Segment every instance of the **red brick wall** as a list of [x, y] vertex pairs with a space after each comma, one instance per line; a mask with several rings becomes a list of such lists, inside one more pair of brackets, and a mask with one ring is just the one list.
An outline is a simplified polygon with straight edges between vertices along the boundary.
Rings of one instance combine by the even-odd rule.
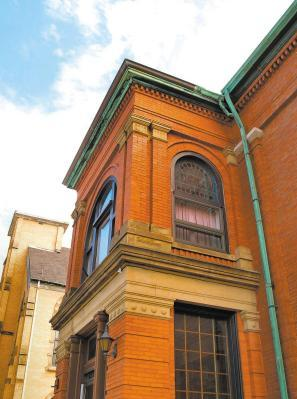
[[[287, 380], [290, 398], [297, 398], [297, 333], [296, 329], [297, 317], [297, 270], [296, 266], [297, 252], [296, 238], [297, 234], [296, 216], [297, 212], [297, 161], [296, 154], [297, 127], [296, 101], [297, 55], [296, 51], [291, 53], [281, 66], [275, 71], [260, 90], [254, 95], [241, 114], [248, 131], [254, 126], [262, 129], [264, 133], [263, 139], [257, 145], [253, 145], [253, 160], [263, 216], [266, 237], [275, 295], [287, 376]], [[262, 339], [263, 345], [265, 370], [269, 381], [268, 388], [268, 398], [279, 398], [278, 384], [276, 377], [274, 353], [271, 341], [271, 335], [264, 287], [262, 283], [258, 296], [261, 315]], [[257, 237], [253, 235], [251, 245], [254, 254], [257, 254]], [[259, 257], [257, 256], [256, 266], [261, 270]]]

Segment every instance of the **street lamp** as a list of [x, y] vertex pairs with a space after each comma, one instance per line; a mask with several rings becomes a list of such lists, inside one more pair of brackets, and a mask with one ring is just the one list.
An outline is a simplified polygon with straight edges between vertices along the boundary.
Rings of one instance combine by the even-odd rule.
[[[106, 356], [112, 356], [114, 359], [117, 355], [117, 344], [113, 338], [109, 336], [108, 327], [107, 323], [106, 323], [104, 331], [100, 338], [99, 337], [99, 342], [102, 353]], [[109, 352], [111, 348], [113, 342], [114, 342], [113, 349], [111, 353], [109, 355]]]

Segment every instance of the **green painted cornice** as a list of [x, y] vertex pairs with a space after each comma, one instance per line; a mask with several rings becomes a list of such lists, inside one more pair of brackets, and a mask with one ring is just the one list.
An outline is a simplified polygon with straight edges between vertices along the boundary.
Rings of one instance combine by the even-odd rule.
[[297, 32], [297, 0], [295, 0], [270, 31], [248, 58], [223, 89], [222, 92], [228, 91], [233, 101], [236, 102], [248, 87], [273, 59], [290, 38]]
[[130, 61], [125, 60], [115, 79], [100, 108], [73, 162], [63, 182], [68, 188], [75, 188], [76, 185], [98, 143], [120, 104], [133, 82], [136, 82], [168, 92], [178, 97], [181, 96], [191, 101], [197, 102], [220, 112], [219, 101], [222, 97], [221, 95], [202, 88], [152, 69]]

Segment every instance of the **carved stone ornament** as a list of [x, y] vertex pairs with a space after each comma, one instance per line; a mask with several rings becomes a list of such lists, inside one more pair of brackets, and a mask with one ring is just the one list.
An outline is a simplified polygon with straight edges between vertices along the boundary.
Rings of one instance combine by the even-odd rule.
[[223, 153], [226, 159], [226, 161], [228, 165], [232, 165], [236, 166], [238, 165], [236, 155], [233, 149], [229, 147], [228, 147], [223, 150]]
[[75, 208], [72, 213], [71, 216], [73, 218], [74, 222], [75, 223], [80, 216], [85, 214], [86, 206], [86, 201], [77, 201], [75, 205]]
[[259, 312], [255, 312], [243, 311], [241, 313], [241, 317], [244, 323], [244, 331], [247, 332], [256, 332], [260, 331], [259, 320]]

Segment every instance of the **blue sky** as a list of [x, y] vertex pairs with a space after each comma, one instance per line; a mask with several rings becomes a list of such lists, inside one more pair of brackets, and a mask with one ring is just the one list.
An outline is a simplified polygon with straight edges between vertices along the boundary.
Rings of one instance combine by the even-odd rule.
[[[129, 58], [218, 92], [232, 76], [280, 17], [290, 4], [289, 0], [78, 0], [3, 0], [0, 4], [0, 48], [1, 52], [0, 73], [0, 153], [1, 186], [5, 188], [0, 196], [0, 266], [7, 250], [7, 232], [14, 210], [67, 221], [71, 224], [70, 215], [76, 199], [75, 192], [64, 187], [61, 182], [117, 70], [125, 57]], [[71, 227], [64, 240], [66, 245], [70, 245]]]
[[74, 52], [85, 45], [88, 40], [80, 34], [74, 20], [62, 19], [50, 12], [45, 2], [38, 0], [6, 0], [1, 3], [0, 28], [1, 52], [5, 54], [0, 65], [0, 91], [15, 101], [33, 104], [44, 103], [50, 108], [51, 86], [59, 74], [59, 66], [61, 62], [61, 56], [57, 50], [61, 50], [65, 54], [70, 51]]

